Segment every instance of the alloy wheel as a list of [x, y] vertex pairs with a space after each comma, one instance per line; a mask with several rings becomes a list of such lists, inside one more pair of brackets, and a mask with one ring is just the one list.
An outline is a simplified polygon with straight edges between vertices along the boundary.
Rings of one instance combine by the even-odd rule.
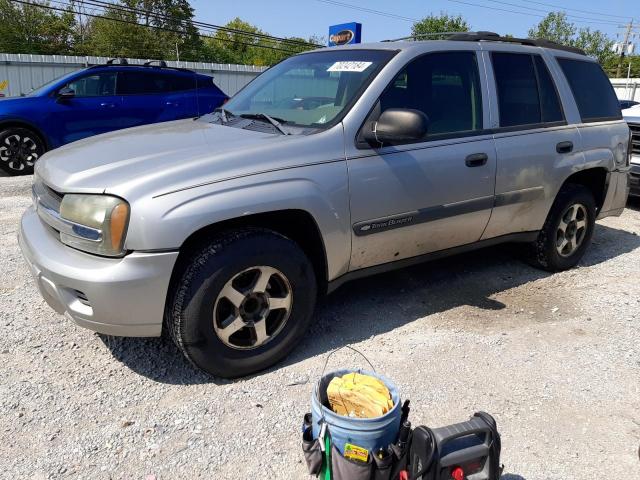
[[580, 203], [576, 203], [567, 208], [561, 218], [557, 228], [556, 239], [556, 248], [559, 255], [563, 257], [571, 256], [582, 244], [587, 232], [587, 227], [588, 215], [586, 207]]
[[32, 167], [40, 155], [38, 144], [34, 139], [27, 135], [11, 134], [6, 137], [0, 146], [0, 161], [7, 163], [8, 167], [12, 170], [19, 172]]
[[222, 342], [229, 347], [244, 350], [255, 349], [267, 343], [280, 333], [290, 316], [292, 305], [292, 288], [286, 276], [280, 271], [272, 267], [264, 266], [255, 266], [242, 271], [231, 278], [221, 290], [214, 305], [213, 314], [213, 324], [215, 333]]

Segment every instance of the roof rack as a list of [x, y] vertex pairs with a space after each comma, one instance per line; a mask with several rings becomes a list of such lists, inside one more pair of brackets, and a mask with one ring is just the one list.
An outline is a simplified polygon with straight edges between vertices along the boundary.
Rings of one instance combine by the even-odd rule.
[[127, 62], [126, 58], [113, 58], [108, 60], [107, 59], [106, 65], [128, 65], [128, 60]]
[[162, 68], [168, 68], [167, 63], [163, 60], [149, 60], [142, 65], [146, 67], [155, 66]]
[[136, 67], [157, 68], [174, 70], [192, 73], [195, 71], [189, 69], [178, 67], [172, 67], [168, 66], [166, 61], [162, 60], [151, 60], [147, 61], [142, 64], [130, 64], [126, 58], [115, 58], [113, 59], [109, 59], [105, 64], [93, 65], [88, 68], [98, 68], [106, 66], [117, 66]]
[[580, 48], [563, 45], [546, 39], [527, 39], [511, 37], [504, 37], [494, 32], [482, 31], [477, 32], [450, 32], [421, 34], [388, 41], [417, 40], [427, 37], [445, 37], [446, 40], [457, 41], [470, 41], [474, 42], [481, 41], [489, 41], [511, 43], [523, 45], [554, 49], [583, 55], [587, 54]]

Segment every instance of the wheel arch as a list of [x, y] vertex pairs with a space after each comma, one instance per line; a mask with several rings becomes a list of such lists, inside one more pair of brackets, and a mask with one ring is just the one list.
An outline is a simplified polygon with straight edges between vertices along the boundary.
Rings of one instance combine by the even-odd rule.
[[575, 184], [582, 185], [589, 189], [593, 195], [596, 203], [597, 211], [599, 212], [604, 204], [608, 187], [610, 173], [605, 167], [592, 167], [572, 173], [562, 184], [560, 190], [568, 184]]
[[30, 130], [35, 134], [41, 139], [45, 146], [45, 151], [49, 151], [51, 148], [51, 144], [48, 138], [41, 129], [33, 123], [27, 120], [21, 119], [9, 118], [5, 118], [0, 120], [0, 130], [2, 130], [13, 127], [18, 128], [24, 128]]
[[170, 285], [174, 285], [180, 279], [189, 259], [193, 253], [207, 243], [211, 237], [226, 231], [247, 228], [260, 228], [270, 230], [280, 234], [296, 242], [305, 253], [313, 265], [319, 292], [323, 294], [326, 293], [328, 282], [328, 267], [325, 243], [317, 222], [311, 213], [305, 210], [297, 209], [286, 209], [259, 213], [220, 221], [201, 228], [190, 234], [182, 244], [172, 273]]

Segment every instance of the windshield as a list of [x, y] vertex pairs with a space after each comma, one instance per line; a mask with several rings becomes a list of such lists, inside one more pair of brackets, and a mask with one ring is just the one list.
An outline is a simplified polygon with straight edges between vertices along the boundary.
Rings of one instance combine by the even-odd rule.
[[287, 124], [305, 127], [325, 127], [335, 121], [339, 121], [375, 74], [394, 55], [394, 51], [351, 50], [337, 50], [304, 54], [292, 57], [276, 65], [258, 77], [223, 106], [224, 110], [235, 116], [259, 114], [265, 114]]
[[67, 78], [72, 76], [77, 73], [77, 71], [73, 71], [53, 79], [41, 86], [29, 92], [26, 96], [38, 96], [44, 92], [54, 84]]

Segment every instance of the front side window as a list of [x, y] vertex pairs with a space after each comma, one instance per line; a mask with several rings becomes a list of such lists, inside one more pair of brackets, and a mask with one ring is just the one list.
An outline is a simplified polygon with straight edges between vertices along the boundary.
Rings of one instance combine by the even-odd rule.
[[559, 58], [558, 61], [568, 81], [579, 110], [583, 122], [590, 122], [622, 119], [620, 106], [612, 86], [609, 80], [599, 64], [589, 61]]
[[265, 114], [291, 125], [322, 128], [339, 121], [361, 94], [368, 83], [396, 52], [381, 50], [360, 50], [354, 49], [306, 53], [291, 57], [271, 68], [259, 76], [231, 99], [224, 107], [226, 111], [237, 116], [244, 115]]
[[100, 73], [79, 78], [67, 84], [65, 87], [74, 91], [76, 97], [85, 97], [108, 96], [115, 95], [116, 83], [116, 74], [112, 72], [107, 73]]
[[509, 127], [548, 124], [553, 124], [564, 121], [564, 116], [556, 88], [545, 62], [539, 55], [493, 52], [492, 60], [496, 84], [501, 127]]
[[428, 117], [428, 136], [476, 131], [482, 129], [482, 99], [476, 54], [472, 52], [444, 52], [425, 55], [409, 63], [395, 78], [380, 98], [380, 113], [393, 108], [421, 110]]

